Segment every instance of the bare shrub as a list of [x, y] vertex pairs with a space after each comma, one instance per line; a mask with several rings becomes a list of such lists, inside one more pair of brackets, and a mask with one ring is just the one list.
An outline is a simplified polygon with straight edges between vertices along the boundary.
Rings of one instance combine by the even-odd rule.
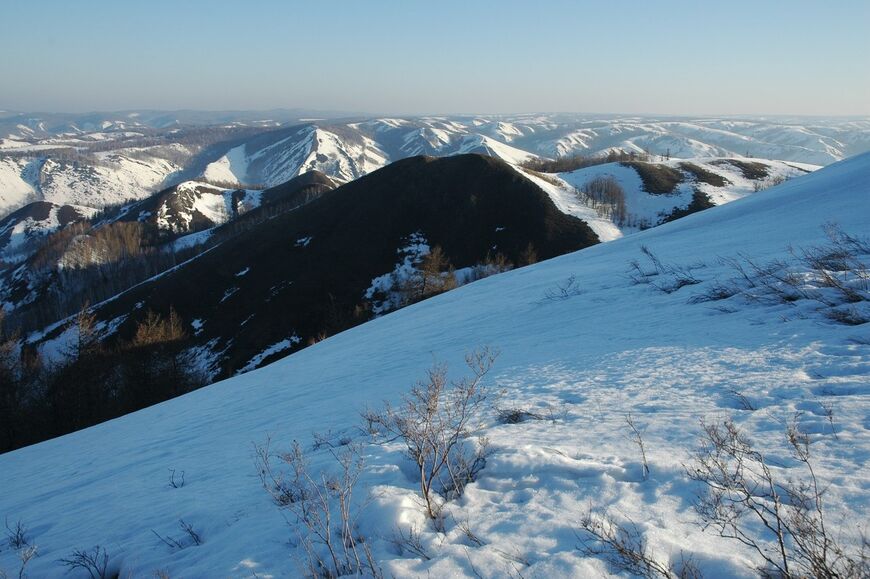
[[483, 540], [471, 529], [469, 521], [467, 520], [457, 523], [457, 527], [461, 530], [467, 539], [476, 546], [482, 546], [485, 544]]
[[870, 321], [870, 317], [863, 314], [853, 307], [847, 307], [845, 308], [833, 308], [824, 312], [826, 318], [844, 325], [856, 326], [864, 324]]
[[864, 258], [870, 254], [870, 243], [866, 240], [847, 234], [834, 224], [827, 224], [824, 229], [829, 241], [827, 245], [805, 248], [797, 254], [799, 261], [807, 267], [814, 275], [816, 282], [824, 288], [831, 288], [837, 294], [839, 303], [853, 304], [870, 300], [870, 271]]
[[730, 395], [736, 402], [742, 410], [753, 411], [757, 409], [751, 401], [751, 400], [746, 397], [743, 392], [735, 388], [729, 388], [728, 392]]
[[169, 471], [170, 472], [169, 479], [169, 486], [176, 489], [184, 487], [185, 483], [185, 471], [181, 471], [177, 477], [176, 474], [176, 470], [170, 468]]
[[[31, 544], [26, 526], [19, 520], [11, 526], [7, 517], [5, 523], [7, 538], [7, 543], [9, 547], [17, 552], [20, 564], [19, 567], [18, 578], [23, 579], [27, 577], [26, 568], [30, 561], [37, 556], [38, 550], [36, 546]], [[0, 579], [5, 579], [7, 576], [3, 570], [0, 570]]]
[[70, 571], [79, 569], [87, 572], [92, 579], [108, 579], [112, 576], [108, 570], [109, 555], [101, 546], [97, 545], [90, 550], [75, 550], [70, 556], [60, 559], [58, 562], [67, 567]]
[[631, 432], [630, 439], [637, 445], [642, 461], [642, 475], [644, 481], [649, 477], [649, 469], [645, 447], [641, 432], [635, 423], [631, 413], [627, 413], [625, 420]]
[[760, 558], [759, 570], [763, 575], [790, 578], [810, 576], [831, 578], [848, 577], [870, 577], [870, 559], [865, 549], [852, 554], [839, 544], [827, 525], [823, 501], [823, 490], [817, 478], [810, 456], [808, 437], [798, 429], [796, 421], [788, 428], [787, 439], [794, 458], [802, 464], [808, 476], [796, 482], [778, 478], [762, 453], [755, 449], [752, 442], [729, 418], [720, 423], [703, 424], [704, 435], [693, 465], [686, 470], [690, 478], [704, 485], [707, 491], [699, 496], [695, 506], [706, 528], [712, 527], [723, 537], [736, 540], [753, 550]]
[[[531, 565], [530, 560], [524, 555], [516, 547], [512, 547], [511, 552], [496, 548], [493, 549], [496, 553], [511, 564], [518, 564], [524, 567], [527, 567]], [[514, 567], [515, 570], [519, 571]]]
[[[18, 579], [26, 579], [27, 575], [26, 568], [30, 561], [37, 556], [38, 550], [36, 545], [27, 545], [19, 549], [18, 548], [19, 566]], [[5, 579], [8, 577], [3, 570], [0, 570], [0, 579]]]
[[433, 559], [423, 544], [419, 529], [415, 526], [409, 526], [407, 531], [399, 527], [396, 528], [391, 542], [398, 549], [400, 556], [406, 553], [410, 553], [427, 561]]
[[[288, 473], [279, 467], [275, 467], [273, 459], [277, 457], [280, 464], [292, 463], [293, 454], [288, 453], [274, 454], [271, 449], [271, 439], [267, 438], [262, 445], [254, 445], [255, 464], [263, 487], [269, 494], [277, 506], [284, 507], [303, 499], [298, 482], [294, 478], [295, 468]], [[297, 451], [298, 443], [294, 442], [294, 450], [301, 455], [301, 447]]]
[[498, 421], [503, 424], [518, 424], [530, 421], [540, 421], [548, 419], [543, 415], [525, 408], [515, 407], [508, 407], [504, 408], [495, 408]]
[[556, 285], [556, 287], [548, 289], [545, 293], [544, 300], [549, 301], [559, 301], [567, 299], [574, 296], [581, 295], [583, 291], [580, 286], [575, 275], [572, 274], [567, 278]]
[[764, 179], [756, 179], [753, 183], [753, 191], [757, 192], [782, 184], [789, 180], [789, 177], [784, 175], [775, 175]]
[[827, 401], [820, 401], [819, 403], [823, 410], [825, 416], [831, 428], [831, 432], [835, 439], [839, 439], [838, 438], [834, 422], [834, 406], [833, 402]]
[[473, 375], [456, 381], [448, 381], [446, 364], [436, 364], [428, 371], [426, 380], [417, 383], [396, 408], [388, 403], [382, 411], [368, 411], [363, 414], [370, 435], [390, 441], [401, 441], [406, 446], [406, 455], [412, 460], [419, 472], [420, 493], [425, 505], [425, 511], [429, 518], [435, 520], [439, 518], [441, 507], [434, 494], [438, 493], [446, 499], [462, 495], [465, 486], [474, 480], [485, 464], [487, 445], [484, 438], [473, 449], [469, 439], [480, 427], [480, 415], [488, 392], [482, 382], [497, 357], [497, 353], [486, 347], [466, 355], [466, 362]]
[[691, 297], [689, 303], [700, 303], [727, 299], [738, 295], [747, 301], [768, 305], [793, 305], [802, 301], [818, 303], [818, 312], [826, 318], [845, 325], [861, 325], [870, 321], [870, 241], [844, 232], [837, 226], [829, 224], [824, 227], [828, 240], [826, 244], [797, 250], [790, 249], [791, 259], [779, 259], [763, 263], [742, 254], [732, 258], [724, 258], [720, 260], [736, 274], [728, 280], [715, 282], [703, 293]]
[[641, 285], [650, 283], [651, 279], [666, 272], [665, 269], [658, 257], [645, 245], [641, 245], [640, 249], [649, 263], [644, 265], [640, 260], [632, 260], [629, 264], [629, 279], [636, 285]]
[[298, 532], [299, 543], [306, 553], [307, 570], [312, 577], [331, 578], [348, 575], [370, 574], [376, 578], [382, 575], [364, 538], [356, 532], [356, 522], [361, 509], [354, 504], [354, 492], [365, 465], [358, 445], [350, 444], [328, 450], [338, 466], [337, 472], [312, 472], [308, 458], [299, 443], [295, 441], [288, 452], [276, 454], [270, 451], [268, 440], [263, 446], [255, 446], [255, 460], [263, 486], [278, 505], [292, 513], [300, 525]]
[[606, 513], [602, 516], [595, 515], [590, 511], [581, 518], [580, 527], [585, 534], [578, 534], [578, 539], [582, 542], [576, 547], [587, 556], [604, 556], [614, 570], [646, 578], [667, 578], [700, 577], [700, 573], [690, 560], [683, 559], [680, 569], [660, 561], [650, 552], [647, 542], [635, 523], [629, 519], [626, 524], [619, 524], [613, 517]]
[[152, 533], [162, 542], [170, 548], [170, 550], [182, 550], [186, 546], [180, 541], [170, 536], [164, 536], [159, 534], [156, 530], [152, 529]]
[[190, 539], [194, 545], [198, 546], [203, 543], [202, 539], [198, 532], [188, 523], [181, 519], [180, 521], [180, 525], [182, 529], [187, 535]]
[[692, 296], [687, 302], [691, 304], [694, 304], [726, 300], [740, 293], [740, 288], [732, 283], [712, 282], [707, 288], [705, 292]]
[[27, 536], [27, 529], [20, 519], [11, 526], [7, 517], [5, 523], [7, 538], [7, 543], [11, 549], [18, 550], [30, 545]]
[[661, 282], [651, 282], [650, 285], [663, 293], [669, 294], [675, 292], [684, 287], [698, 284], [702, 282], [692, 272], [692, 268], [680, 266], [669, 266], [668, 271], [670, 278]]
[[156, 531], [152, 529], [152, 533], [172, 550], [180, 550], [190, 546], [200, 546], [203, 542], [201, 536], [193, 527], [193, 526], [182, 519], [179, 519], [179, 526], [185, 534], [186, 538], [179, 539], [169, 536], [165, 536], [161, 535]]
[[692, 272], [705, 266], [701, 263], [685, 266], [663, 264], [648, 246], [641, 245], [641, 251], [647, 259], [648, 263], [644, 264], [637, 260], [630, 261], [628, 276], [634, 285], [648, 285], [664, 293], [670, 294], [684, 287], [702, 283]]

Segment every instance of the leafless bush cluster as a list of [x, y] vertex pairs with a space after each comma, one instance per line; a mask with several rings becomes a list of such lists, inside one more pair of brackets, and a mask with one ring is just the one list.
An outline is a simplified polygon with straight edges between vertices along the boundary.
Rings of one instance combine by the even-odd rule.
[[584, 534], [578, 534], [579, 544], [577, 548], [588, 556], [603, 556], [616, 571], [629, 573], [633, 575], [647, 578], [694, 579], [702, 577], [700, 572], [690, 559], [682, 559], [679, 564], [674, 565], [662, 562], [651, 552], [646, 541], [634, 522], [630, 521], [621, 524], [608, 514], [599, 517], [588, 511], [581, 519], [580, 527]]
[[840, 578], [853, 577], [870, 577], [870, 556], [866, 539], [862, 549], [858, 553], [850, 552], [838, 542], [826, 520], [823, 498], [823, 490], [810, 457], [809, 439], [798, 427], [796, 421], [788, 427], [787, 439], [794, 458], [803, 465], [806, 475], [802, 480], [794, 481], [779, 476], [762, 453], [755, 448], [752, 441], [729, 419], [719, 423], [705, 424], [701, 446], [695, 454], [694, 464], [686, 469], [690, 478], [702, 484], [705, 489], [696, 502], [696, 509], [707, 528], [713, 528], [723, 537], [738, 541], [756, 553], [760, 559], [759, 571], [762, 575], [787, 578], [808, 577]]
[[[37, 556], [37, 547], [31, 544], [26, 526], [19, 520], [11, 526], [7, 517], [5, 521], [7, 540], [6, 542], [9, 547], [17, 552], [19, 560], [19, 567], [18, 578], [23, 579], [27, 577], [26, 568], [30, 561]], [[0, 570], [0, 578], [5, 579], [7, 576], [3, 570]]]
[[787, 181], [789, 177], [782, 175], [776, 175], [763, 179], [755, 180], [753, 183], [753, 188], [754, 192], [758, 192], [765, 189], [779, 185]]
[[404, 555], [405, 553], [409, 553], [428, 561], [432, 558], [424, 544], [419, 529], [415, 526], [410, 526], [407, 530], [397, 527], [393, 535], [391, 542], [397, 549], [400, 555]]
[[549, 301], [559, 301], [567, 299], [574, 296], [581, 295], [583, 291], [575, 275], [571, 274], [568, 278], [556, 284], [556, 287], [548, 289], [545, 293], [544, 300]]
[[418, 383], [397, 407], [387, 404], [383, 410], [363, 413], [369, 433], [379, 439], [403, 442], [407, 455], [419, 471], [420, 492], [428, 517], [437, 522], [440, 518], [441, 504], [434, 494], [440, 494], [443, 499], [461, 496], [466, 485], [474, 480], [485, 464], [488, 444], [481, 438], [476, 445], [470, 439], [480, 428], [481, 412], [488, 393], [483, 382], [498, 354], [486, 347], [466, 355], [466, 362], [473, 375], [454, 381], [448, 380], [446, 364], [436, 364], [428, 372], [427, 379]]
[[5, 523], [7, 542], [10, 548], [17, 550], [29, 545], [29, 541], [27, 537], [27, 529], [20, 519], [11, 525], [7, 517]]
[[75, 570], [81, 570], [87, 572], [91, 579], [109, 579], [112, 575], [109, 570], [109, 555], [101, 546], [97, 545], [90, 550], [75, 550], [70, 556], [60, 559], [58, 562], [67, 567], [70, 571]]
[[625, 198], [625, 192], [617, 180], [611, 176], [599, 176], [586, 183], [580, 188], [574, 191], [581, 202], [595, 210], [599, 216], [612, 220], [619, 226], [625, 225], [628, 217], [628, 213]]
[[271, 451], [268, 440], [263, 446], [255, 446], [255, 460], [263, 486], [269, 492], [276, 504], [292, 513], [299, 524], [299, 543], [306, 553], [307, 571], [311, 577], [332, 578], [349, 575], [367, 575], [380, 578], [381, 573], [365, 540], [356, 530], [356, 522], [361, 509], [354, 502], [354, 490], [365, 466], [358, 445], [350, 444], [328, 450], [338, 467], [335, 472], [323, 471], [314, 473], [300, 444], [295, 441], [289, 451], [276, 454]]
[[646, 284], [663, 293], [673, 293], [684, 287], [701, 283], [700, 279], [692, 272], [704, 266], [699, 263], [686, 266], [669, 265], [665, 264], [646, 246], [642, 245], [641, 250], [646, 258], [647, 263], [643, 263], [639, 260], [632, 260], [629, 264], [629, 279], [636, 285]]
[[179, 526], [185, 534], [180, 540], [173, 537], [160, 535], [158, 532], [152, 529], [152, 533], [162, 542], [168, 546], [172, 550], [180, 550], [190, 546], [200, 546], [203, 542], [201, 535], [195, 530], [193, 526], [182, 519], [179, 519]]
[[824, 316], [834, 321], [849, 325], [859, 325], [870, 321], [870, 241], [846, 233], [837, 227], [830, 225], [825, 228], [828, 241], [825, 245], [791, 251], [791, 260], [783, 259], [762, 263], [742, 254], [735, 258], [721, 259], [735, 274], [732, 278], [711, 284], [707, 291], [692, 297], [689, 303], [699, 303], [725, 300], [738, 295], [749, 301], [770, 305], [793, 304], [803, 301], [815, 302]]

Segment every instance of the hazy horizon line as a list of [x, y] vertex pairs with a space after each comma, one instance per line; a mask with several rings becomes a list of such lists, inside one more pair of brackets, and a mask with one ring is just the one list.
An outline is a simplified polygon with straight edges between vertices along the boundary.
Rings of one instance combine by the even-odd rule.
[[351, 111], [336, 109], [320, 109], [297, 106], [283, 107], [255, 108], [195, 108], [189, 107], [167, 108], [149, 107], [105, 109], [61, 110], [35, 109], [32, 110], [0, 107], [0, 114], [31, 115], [43, 114], [76, 116], [98, 114], [171, 113], [209, 113], [213, 114], [295, 112], [304, 113], [308, 115], [319, 114], [335, 119], [365, 117], [363, 118], [398, 117], [511, 117], [533, 115], [558, 115], [603, 116], [611, 115], [644, 117], [757, 118], [788, 118], [853, 119], [870, 119], [870, 113], [846, 114], [823, 114], [778, 112], [756, 113], [727, 113], [715, 112], [693, 113], [619, 111], [545, 110], [536, 110], [501, 112], [463, 111], [441, 112], [389, 112]]

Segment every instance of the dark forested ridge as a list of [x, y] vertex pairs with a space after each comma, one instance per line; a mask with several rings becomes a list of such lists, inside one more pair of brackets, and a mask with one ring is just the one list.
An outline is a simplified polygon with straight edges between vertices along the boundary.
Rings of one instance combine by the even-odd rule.
[[[259, 202], [252, 208], [243, 206], [241, 200], [247, 193], [243, 190], [227, 190], [201, 183], [170, 187], [140, 202], [106, 209], [90, 219], [73, 219], [63, 206], [56, 212], [65, 218], [57, 231], [40, 240], [24, 263], [0, 268], [0, 299], [11, 306], [6, 326], [26, 332], [38, 330], [78, 312], [85, 303], [97, 303], [182, 263], [215, 244], [280, 213], [294, 209], [318, 197], [336, 186], [327, 176], [315, 171], [296, 177], [281, 185], [255, 192]], [[197, 210], [197, 201], [207, 195], [226, 201], [228, 222], [217, 222]], [[180, 237], [210, 229], [211, 235], [198, 243], [175, 246], [172, 242]], [[43, 210], [44, 202], [32, 204], [27, 216]], [[23, 209], [9, 217], [19, 219]]]
[[[505, 162], [477, 154], [446, 158], [416, 157], [397, 162], [332, 191], [319, 175], [306, 176], [305, 187], [275, 187], [273, 201], [212, 231], [215, 241], [195, 257], [82, 312], [21, 347], [10, 329], [3, 358], [8, 377], [3, 406], [5, 415], [27, 417], [27, 423], [12, 421], [3, 446], [7, 449], [74, 430], [177, 395], [208, 382], [262, 365], [375, 316], [376, 299], [386, 292], [396, 298], [392, 310], [487, 275], [579, 249], [599, 242], [585, 222], [559, 212], [546, 194]], [[403, 259], [402, 248], [417, 243], [429, 249], [410, 262], [414, 275], [389, 277]], [[65, 351], [64, 364], [42, 362], [35, 349], [44, 343]], [[148, 227], [144, 222], [115, 220], [118, 231]], [[392, 286], [372, 292], [374, 278], [387, 278]], [[104, 270], [110, 279], [117, 268]]]
[[278, 214], [236, 234], [181, 267], [130, 291], [95, 310], [99, 320], [130, 316], [119, 325], [118, 335], [126, 335], [142, 311], [166, 312], [173, 306], [185, 321], [202, 320], [204, 324], [195, 341], [199, 345], [218, 339], [213, 351], [223, 351], [218, 376], [230, 375], [270, 345], [297, 335], [299, 346], [369, 318], [364, 294], [374, 278], [392, 271], [400, 257], [397, 253], [412, 235], [420, 233], [430, 247], [440, 246], [445, 262], [456, 269], [467, 268], [490, 261], [517, 264], [527, 261], [530, 244], [538, 259], [546, 259], [596, 243], [598, 239], [583, 221], [559, 212], [545, 193], [502, 161], [477, 155], [444, 158], [417, 157], [398, 162], [327, 193], [293, 211]]

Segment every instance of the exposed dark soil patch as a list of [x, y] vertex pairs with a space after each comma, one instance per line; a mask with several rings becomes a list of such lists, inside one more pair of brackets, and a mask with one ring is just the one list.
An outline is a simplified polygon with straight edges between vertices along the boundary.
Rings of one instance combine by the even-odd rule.
[[643, 188], [647, 193], [654, 194], [665, 195], [673, 193], [678, 185], [683, 181], [684, 176], [679, 170], [663, 165], [636, 161], [634, 162], [621, 162], [623, 166], [633, 168], [639, 175], [643, 184]]
[[695, 164], [687, 162], [683, 162], [679, 164], [679, 168], [692, 176], [696, 182], [709, 184], [709, 185], [717, 187], [723, 187], [731, 183], [724, 177]]
[[730, 164], [740, 170], [744, 178], [752, 180], [761, 180], [767, 178], [769, 174], [769, 169], [767, 165], [757, 162], [744, 161], [735, 159], [723, 159], [710, 162], [711, 164], [720, 165]]

